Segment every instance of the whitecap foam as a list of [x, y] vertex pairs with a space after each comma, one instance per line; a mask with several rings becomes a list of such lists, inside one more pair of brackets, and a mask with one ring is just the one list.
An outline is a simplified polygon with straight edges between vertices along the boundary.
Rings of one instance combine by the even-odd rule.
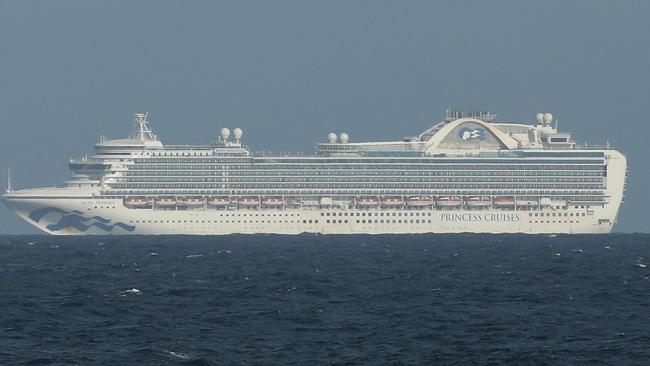
[[168, 350], [166, 350], [164, 351], [171, 355], [180, 359], [187, 360], [191, 359], [190, 358], [190, 356], [180, 352], [176, 352]]

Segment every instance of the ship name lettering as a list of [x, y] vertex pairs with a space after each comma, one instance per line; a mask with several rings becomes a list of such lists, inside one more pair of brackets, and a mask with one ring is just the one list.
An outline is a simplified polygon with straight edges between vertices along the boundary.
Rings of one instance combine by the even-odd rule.
[[520, 222], [520, 217], [519, 213], [488, 213], [484, 214], [470, 213], [441, 213], [440, 220], [446, 222]]
[[114, 204], [114, 202], [109, 200], [85, 200], [81, 201], [82, 206], [83, 205], [110, 205]]

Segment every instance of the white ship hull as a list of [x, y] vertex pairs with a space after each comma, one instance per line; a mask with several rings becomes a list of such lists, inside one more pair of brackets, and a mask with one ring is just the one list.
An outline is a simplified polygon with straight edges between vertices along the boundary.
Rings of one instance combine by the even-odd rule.
[[168, 235], [178, 234], [189, 235], [264, 234], [292, 234], [309, 233], [332, 234], [400, 234], [433, 233], [560, 233], [572, 234], [607, 233], [612, 231], [616, 211], [602, 207], [570, 206], [566, 208], [552, 208], [531, 210], [513, 209], [391, 209], [250, 209], [228, 210], [204, 209], [184, 210], [140, 209], [125, 208], [120, 199], [53, 198], [5, 198], [5, 204], [26, 221], [46, 233], [54, 235]]

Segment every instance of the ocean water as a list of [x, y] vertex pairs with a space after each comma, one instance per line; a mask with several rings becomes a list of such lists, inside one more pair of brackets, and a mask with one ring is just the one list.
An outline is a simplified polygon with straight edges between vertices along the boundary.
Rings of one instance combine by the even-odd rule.
[[390, 365], [650, 365], [650, 266], [650, 234], [589, 236], [465, 235], [345, 236], [119, 237], [92, 237], [0, 236], [0, 365]]

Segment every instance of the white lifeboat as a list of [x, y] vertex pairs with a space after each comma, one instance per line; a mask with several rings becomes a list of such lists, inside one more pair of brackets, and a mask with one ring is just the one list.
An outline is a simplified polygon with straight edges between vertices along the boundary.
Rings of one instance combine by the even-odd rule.
[[462, 205], [462, 201], [461, 197], [457, 196], [442, 196], [437, 199], [437, 205], [441, 207], [455, 207], [460, 206]]
[[179, 197], [178, 200], [178, 204], [181, 205], [189, 207], [196, 207], [203, 206], [204, 202], [204, 198], [200, 196], [187, 196], [185, 197]]
[[249, 206], [247, 207], [254, 206], [258, 206], [260, 201], [258, 196], [243, 196], [238, 199], [238, 204], [242, 206]]
[[275, 196], [271, 197], [263, 197], [261, 201], [262, 205], [267, 206], [280, 206], [284, 204], [284, 200], [282, 197], [278, 196]]
[[228, 196], [211, 196], [213, 197], [208, 197], [207, 202], [208, 206], [228, 206], [230, 202], [230, 200]]
[[176, 197], [172, 196], [160, 196], [155, 198], [155, 202], [156, 206], [161, 207], [175, 207], [177, 203], [177, 201]]
[[507, 207], [514, 206], [515, 204], [515, 198], [513, 197], [507, 197], [503, 196], [501, 197], [495, 197], [493, 202], [495, 206], [500, 207]]
[[366, 207], [371, 207], [376, 206], [380, 203], [379, 202], [378, 198], [374, 196], [364, 196], [357, 198], [356, 202], [357, 206]]
[[151, 207], [151, 203], [147, 197], [143, 196], [131, 196], [129, 197], [125, 197], [123, 198], [123, 202], [124, 206], [131, 208], [140, 208]]
[[467, 205], [467, 206], [476, 207], [481, 207], [490, 206], [491, 204], [491, 200], [489, 196], [471, 196], [473, 197], [468, 197], [466, 201]]
[[400, 206], [403, 204], [403, 200], [401, 196], [385, 196], [381, 198], [381, 202], [383, 206], [393, 207], [396, 206]]
[[431, 205], [433, 202], [432, 198], [429, 196], [412, 196], [407, 198], [407, 206], [412, 206], [416, 207], [427, 206]]

